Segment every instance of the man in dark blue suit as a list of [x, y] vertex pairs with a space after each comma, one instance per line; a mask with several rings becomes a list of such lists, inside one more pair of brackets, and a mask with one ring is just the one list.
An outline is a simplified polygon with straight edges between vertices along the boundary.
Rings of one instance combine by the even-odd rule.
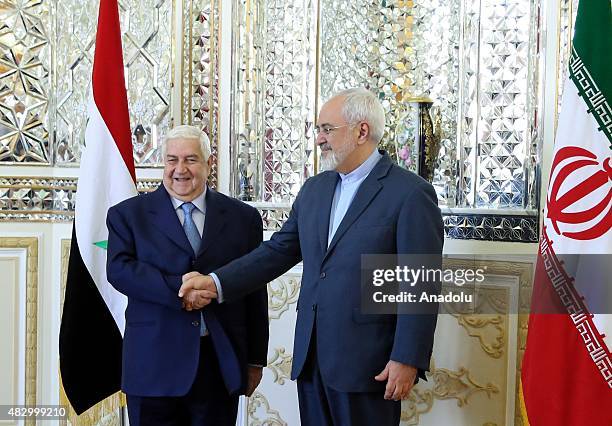
[[338, 93], [322, 107], [316, 128], [323, 172], [306, 181], [293, 204], [289, 218], [278, 232], [248, 255], [214, 271], [213, 276], [189, 276], [178, 294], [195, 289], [207, 289], [218, 294], [218, 301], [223, 304], [244, 296], [287, 271], [298, 262], [303, 261], [303, 272], [295, 333], [292, 378], [297, 380], [302, 425], [397, 425], [400, 420], [400, 400], [407, 397], [418, 376], [422, 378], [429, 365], [437, 316], [435, 311], [421, 314], [367, 315], [360, 311], [361, 254], [416, 254], [440, 259], [443, 245], [443, 225], [435, 191], [428, 182], [394, 164], [386, 153], [376, 150], [384, 131], [384, 112], [377, 98], [365, 89], [354, 89]]
[[206, 290], [193, 290], [185, 293], [180, 299], [177, 295], [183, 279], [212, 271], [256, 248], [262, 240], [262, 220], [256, 209], [207, 188], [206, 183], [211, 167], [210, 146], [207, 136], [196, 127], [180, 126], [169, 132], [164, 145], [164, 169], [163, 184], [153, 193], [129, 199], [109, 209], [107, 220], [109, 232], [107, 272], [109, 282], [128, 298], [123, 350], [122, 390], [127, 394], [129, 419], [132, 426], [147, 425], [207, 425], [214, 426], [235, 425], [239, 394], [251, 395], [261, 379], [262, 369], [266, 362], [268, 337], [267, 291], [264, 287], [244, 297], [238, 297], [227, 303], [209, 305], [205, 311], [201, 309], [211, 296]]

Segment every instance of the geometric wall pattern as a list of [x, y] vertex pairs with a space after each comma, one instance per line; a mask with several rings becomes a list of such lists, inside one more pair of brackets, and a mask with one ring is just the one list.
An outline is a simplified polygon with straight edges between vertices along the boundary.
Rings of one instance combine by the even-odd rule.
[[[77, 178], [47, 177], [0, 177], [0, 221], [71, 222], [74, 216], [74, 208], [77, 186]], [[444, 230], [446, 238], [518, 242], [538, 242], [538, 217], [534, 215], [484, 215], [443, 213]], [[277, 231], [289, 217], [290, 208], [262, 202], [252, 204], [260, 211], [266, 231]], [[151, 192], [159, 186], [160, 179], [138, 179], [137, 186], [139, 193]]]
[[219, 136], [219, 71], [218, 56], [220, 23], [219, 25], [220, 2], [216, 0], [197, 1], [193, 0], [182, 0], [183, 14], [183, 42], [181, 84], [181, 122], [176, 124], [190, 124], [200, 127], [210, 138], [213, 162], [209, 183], [215, 188], [217, 176], [217, 151]]
[[536, 183], [539, 153], [535, 151], [541, 143], [540, 121], [539, 94], [537, 85], [540, 67], [537, 59], [541, 24], [537, 4], [524, 0], [501, 1], [495, 0], [466, 2], [464, 18], [464, 53], [462, 59], [462, 94], [460, 117], [462, 125], [458, 134], [460, 175], [458, 202], [459, 206], [472, 207], [532, 209], [539, 207], [536, 203], [538, 190]]
[[51, 84], [51, 31], [50, 18], [51, 14], [49, 1], [32, 2], [2, 1], [0, 7], [0, 163], [26, 163], [49, 164], [51, 156], [49, 140], [49, 111]]
[[[98, 1], [87, 0], [52, 2], [45, 0], [37, 2], [4, 1], [0, 13], [3, 24], [0, 34], [0, 162], [22, 164], [77, 165], [84, 141], [97, 22]], [[170, 93], [172, 82], [171, 62], [173, 51], [172, 23], [173, 17], [172, 0], [119, 1], [126, 84], [135, 164], [141, 166], [154, 165], [160, 162], [159, 138], [168, 128], [170, 116]]]
[[[284, 203], [292, 201], [302, 181], [312, 174], [312, 126], [317, 107], [333, 93], [349, 87], [364, 86], [376, 93], [386, 110], [387, 128], [382, 145], [397, 158], [411, 130], [406, 128], [410, 98], [423, 96], [431, 98], [440, 121], [440, 151], [433, 180], [441, 205], [450, 207], [507, 209], [532, 212], [538, 208], [542, 88], [540, 84], [542, 34], [540, 5], [527, 0], [431, 1], [383, 2], [322, 0], [318, 3], [306, 0], [295, 0], [280, 7], [273, 1], [240, 1], [234, 3], [234, 59], [232, 101], [232, 171], [233, 193], [243, 199], [259, 202]], [[317, 19], [318, 25], [302, 26]]]
[[537, 208], [537, 185], [539, 149], [541, 142], [539, 103], [541, 99], [538, 83], [540, 68], [538, 60], [541, 33], [538, 6], [527, 0], [433, 1], [419, 1], [376, 3], [361, 1], [347, 3], [337, 0], [323, 0], [321, 17], [320, 82], [322, 100], [338, 90], [359, 85], [367, 87], [376, 93], [386, 109], [387, 129], [383, 142], [390, 152], [398, 153], [404, 142], [405, 127], [409, 98], [426, 96], [432, 99], [441, 116], [441, 147], [433, 181], [442, 205], [452, 207], [530, 209]]
[[[0, 140], [0, 164], [77, 166], [84, 141], [96, 32], [99, 1], [93, 0], [69, 0], [58, 2], [46, 0], [31, 2], [9, 0], [0, 2]], [[216, 153], [218, 117], [217, 69], [218, 43], [218, 3], [210, 1], [208, 6], [189, 0], [183, 0], [183, 50], [178, 52], [179, 43], [175, 40], [175, 11], [180, 10], [174, 0], [118, 0], [122, 36], [123, 58], [135, 165], [142, 167], [159, 166], [161, 162], [160, 142], [173, 121], [198, 124], [209, 133]], [[182, 99], [173, 99], [172, 92], [175, 82], [173, 60], [185, 58], [180, 72], [189, 78], [183, 85]], [[181, 104], [182, 117], [172, 117], [172, 104]], [[216, 177], [216, 163], [211, 178], [213, 184]]]
[[457, 182], [457, 117], [460, 98], [460, 77], [459, 56], [461, 39], [460, 0], [440, 1], [371, 2], [364, 0], [347, 3], [341, 0], [322, 0], [320, 26], [320, 102], [324, 102], [335, 92], [352, 87], [363, 86], [374, 92], [382, 102], [386, 117], [386, 132], [383, 138], [384, 148], [401, 164], [401, 151], [412, 148], [408, 140], [414, 132], [409, 123], [411, 98], [426, 96], [433, 100], [435, 108], [440, 114], [441, 138], [439, 159], [434, 178], [434, 184], [442, 201], [447, 205], [453, 206]]
[[[462, 207], [527, 209], [529, 216], [445, 214], [445, 233], [453, 238], [500, 239], [506, 241], [535, 241], [537, 233], [533, 210], [536, 203], [540, 130], [536, 121], [542, 99], [536, 82], [542, 67], [534, 60], [542, 33], [539, 5], [519, 0], [503, 4], [496, 0], [438, 2], [364, 3], [364, 7], [331, 0], [296, 0], [283, 6], [272, 1], [246, 2], [234, 2], [231, 138], [232, 193], [256, 202], [271, 230], [280, 224], [302, 181], [314, 173], [316, 162], [312, 129], [316, 107], [333, 91], [362, 82], [378, 92], [386, 108], [401, 113], [387, 116], [401, 119], [402, 97], [423, 94], [434, 100], [434, 108], [440, 110], [442, 142], [434, 183], [442, 205]], [[0, 164], [78, 165], [95, 31], [94, 0], [79, 2], [2, 2], [0, 37]], [[174, 51], [180, 43], [173, 39], [175, 1], [134, 3], [119, 1], [128, 88], [140, 87], [130, 95], [130, 110], [141, 92], [150, 99], [145, 103], [156, 111], [134, 110], [154, 121], [131, 117], [137, 166], [155, 165], [159, 159], [155, 132], [179, 117], [170, 117], [169, 103], [181, 103], [181, 122], [199, 123], [210, 135], [215, 155], [218, 138], [218, 95], [219, 1], [182, 0], [183, 52]], [[71, 217], [70, 191], [52, 187], [63, 179], [55, 178], [52, 186], [42, 183], [36, 194], [25, 194], [23, 189], [5, 189], [2, 198], [14, 206], [43, 203], [41, 212], [22, 212], [19, 220], [66, 220]], [[561, 26], [558, 85], [562, 83], [576, 0], [564, 0], [560, 5]], [[181, 60], [180, 99], [172, 99], [170, 90], [175, 79], [168, 60]], [[385, 141], [390, 141], [397, 126], [389, 125]], [[520, 236], [516, 227], [521, 221], [529, 224]], [[529, 120], [516, 120], [522, 107]], [[369, 59], [377, 53], [381, 63], [373, 64]], [[210, 181], [215, 183], [216, 161]], [[3, 219], [15, 218], [14, 213], [2, 215]], [[367, 25], [356, 25], [367, 17]]]
[[232, 142], [232, 192], [242, 200], [281, 203], [290, 203], [295, 197], [304, 180], [312, 174], [314, 145], [313, 122], [315, 113], [316, 17], [316, 0], [292, 0], [288, 2], [279, 0], [255, 1], [238, 0], [234, 2], [232, 100], [233, 109], [231, 134]]
[[[170, 115], [170, 91], [172, 79], [172, 32], [173, 13], [171, 0], [125, 0], [119, 2], [124, 66], [135, 164], [143, 166], [157, 164], [160, 160], [159, 144], [161, 135], [167, 131]], [[55, 84], [53, 94], [57, 106], [51, 122], [55, 125], [55, 157], [57, 165], [78, 163], [87, 121], [87, 108], [91, 87], [91, 76], [97, 24], [97, 8], [100, 2], [92, 0], [56, 2], [58, 20], [56, 24], [57, 31], [55, 44], [56, 58], [54, 77]]]

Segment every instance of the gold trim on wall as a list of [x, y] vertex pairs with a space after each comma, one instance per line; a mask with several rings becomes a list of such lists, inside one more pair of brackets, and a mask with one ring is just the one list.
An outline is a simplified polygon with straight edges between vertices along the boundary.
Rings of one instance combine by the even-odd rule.
[[[26, 253], [26, 320], [25, 365], [25, 405], [36, 405], [37, 401], [37, 346], [38, 290], [38, 238], [34, 237], [0, 237], [0, 248], [13, 249], [25, 249]], [[25, 424], [29, 426], [35, 426], [35, 419], [26, 419]]]

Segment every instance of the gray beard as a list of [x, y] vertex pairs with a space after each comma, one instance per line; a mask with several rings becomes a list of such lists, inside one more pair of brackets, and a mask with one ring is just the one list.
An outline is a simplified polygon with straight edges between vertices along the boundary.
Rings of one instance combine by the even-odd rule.
[[324, 157], [322, 152], [320, 158], [320, 167], [321, 171], [326, 171], [335, 170], [339, 163], [338, 158], [335, 152], [331, 151], [328, 151], [328, 154]]

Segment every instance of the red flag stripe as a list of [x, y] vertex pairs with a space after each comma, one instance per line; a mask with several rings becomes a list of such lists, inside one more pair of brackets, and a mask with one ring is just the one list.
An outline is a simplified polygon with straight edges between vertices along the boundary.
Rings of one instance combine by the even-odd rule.
[[595, 426], [612, 424], [610, 408], [612, 404], [612, 392], [601, 376], [570, 316], [559, 314], [531, 314], [529, 324], [527, 344], [522, 367], [522, 390], [530, 426], [550, 425]]
[[119, 150], [132, 179], [136, 182], [127, 98], [125, 87], [124, 70], [122, 50], [120, 25], [117, 0], [101, 0], [100, 4], [93, 70], [93, 96], [96, 105]]

